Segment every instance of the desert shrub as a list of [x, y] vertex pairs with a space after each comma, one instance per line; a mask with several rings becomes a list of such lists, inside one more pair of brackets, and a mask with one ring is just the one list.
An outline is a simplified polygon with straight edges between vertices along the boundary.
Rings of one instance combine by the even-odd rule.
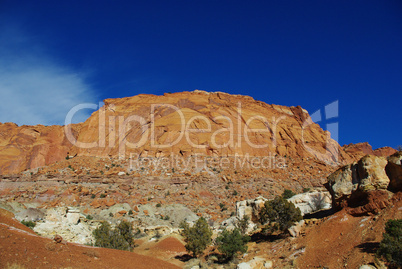
[[250, 237], [248, 236], [242, 235], [238, 228], [235, 229], [231, 231], [226, 230], [224, 230], [220, 233], [219, 234], [215, 242], [217, 246], [219, 251], [224, 255], [225, 260], [230, 260], [238, 253], [244, 253], [247, 251], [247, 247], [246, 243], [250, 241]]
[[241, 234], [245, 235], [246, 232], [249, 224], [249, 217], [245, 215], [244, 215], [242, 219], [239, 220], [236, 224], [236, 228], [238, 228], [241, 233]]
[[296, 222], [301, 220], [302, 218], [300, 209], [295, 207], [293, 203], [289, 202], [283, 197], [277, 196], [274, 200], [266, 201], [264, 205], [261, 209], [259, 213], [259, 220], [261, 224], [267, 224], [264, 229], [264, 232], [271, 234], [278, 231], [281, 232], [285, 232], [289, 228]]
[[130, 209], [128, 213], [128, 215], [133, 215], [133, 211]]
[[157, 202], [156, 207], [161, 207], [161, 205], [162, 204], [158, 203]]
[[32, 229], [36, 226], [36, 223], [32, 221], [28, 221], [22, 220], [21, 223], [26, 226]]
[[186, 243], [185, 247], [187, 251], [192, 253], [196, 257], [200, 256], [206, 248], [212, 241], [211, 236], [212, 238], [212, 232], [208, 225], [207, 221], [202, 217], [197, 220], [193, 227], [189, 227], [188, 223], [182, 221], [181, 228], [183, 228], [182, 233], [181, 233]]
[[288, 199], [295, 195], [296, 194], [292, 191], [288, 189], [285, 189], [283, 193], [282, 192], [282, 196], [284, 199]]
[[311, 192], [309, 191], [312, 189], [305, 187], [307, 188], [303, 188], [303, 193]]
[[98, 228], [93, 231], [93, 234], [95, 238], [95, 246], [100, 247], [116, 249], [123, 250], [130, 250], [134, 247], [132, 224], [125, 221], [121, 221], [113, 230], [108, 222], [103, 222]]
[[100, 196], [100, 198], [105, 198], [106, 196], [106, 194], [102, 193]]
[[97, 197], [96, 196], [95, 194], [91, 194], [91, 198], [93, 199]]
[[87, 214], [86, 219], [91, 220], [93, 220], [93, 216], [92, 215], [88, 215]]
[[402, 219], [398, 219], [396, 220], [388, 220], [385, 227], [385, 233], [383, 233], [383, 239], [380, 244], [379, 251], [378, 249], [378, 254], [382, 256], [393, 266], [397, 268], [402, 268], [402, 254], [401, 256], [402, 250]]

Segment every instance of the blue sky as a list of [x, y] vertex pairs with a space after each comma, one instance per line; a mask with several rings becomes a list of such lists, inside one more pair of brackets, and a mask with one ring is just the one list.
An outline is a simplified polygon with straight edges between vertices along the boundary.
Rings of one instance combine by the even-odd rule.
[[[0, 122], [12, 121], [21, 124], [63, 124], [68, 110], [79, 103], [97, 103], [106, 98], [126, 97], [142, 93], [161, 94], [165, 92], [190, 91], [196, 89], [249, 95], [266, 103], [292, 106], [300, 105], [312, 113], [335, 101], [339, 100], [339, 117], [329, 120], [339, 124], [339, 141], [340, 145], [368, 141], [374, 148], [401, 145], [402, 123], [401, 117], [402, 61], [402, 1], [389, 1], [205, 1], [34, 1], [0, 0], [0, 96], [2, 103], [0, 110]], [[92, 111], [75, 118], [78, 122], [84, 120]], [[320, 122], [324, 129], [327, 122]]]

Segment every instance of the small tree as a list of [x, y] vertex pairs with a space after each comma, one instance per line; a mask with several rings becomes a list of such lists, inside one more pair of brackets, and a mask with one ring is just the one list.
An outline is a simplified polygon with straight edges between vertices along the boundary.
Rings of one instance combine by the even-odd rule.
[[283, 193], [282, 192], [282, 196], [284, 199], [288, 199], [294, 196], [295, 194], [294, 192], [288, 189], [285, 189]]
[[397, 220], [388, 220], [386, 224], [385, 231], [383, 235], [383, 239], [380, 244], [379, 251], [378, 249], [378, 254], [382, 256], [393, 266], [400, 268], [402, 267], [402, 218]]
[[193, 253], [193, 256], [197, 257], [203, 253], [207, 246], [211, 244], [212, 240], [212, 232], [208, 225], [207, 221], [202, 217], [197, 220], [193, 227], [189, 227], [188, 223], [184, 222], [181, 224], [181, 228], [183, 228], [182, 235], [186, 244], [185, 246], [186, 250]]
[[244, 215], [242, 219], [241, 219], [236, 223], [236, 227], [241, 233], [241, 234], [245, 235], [247, 231], [247, 229], [249, 225], [249, 217], [245, 215]]
[[115, 229], [111, 229], [111, 225], [107, 222], [103, 222], [98, 228], [93, 231], [93, 234], [95, 238], [95, 246], [123, 250], [131, 250], [134, 245], [133, 239], [132, 226], [130, 222], [123, 221], [118, 224]]
[[248, 236], [242, 235], [239, 230], [237, 228], [231, 231], [226, 230], [224, 230], [219, 234], [215, 241], [219, 251], [223, 254], [226, 260], [230, 260], [238, 253], [244, 253], [247, 251], [247, 247], [246, 243], [250, 241], [250, 237]]
[[261, 209], [259, 213], [259, 220], [261, 224], [268, 224], [264, 229], [264, 231], [271, 234], [277, 231], [284, 232], [289, 228], [296, 222], [301, 220], [302, 218], [300, 209], [295, 207], [293, 203], [289, 202], [283, 197], [277, 196], [274, 200], [266, 201], [264, 205]]

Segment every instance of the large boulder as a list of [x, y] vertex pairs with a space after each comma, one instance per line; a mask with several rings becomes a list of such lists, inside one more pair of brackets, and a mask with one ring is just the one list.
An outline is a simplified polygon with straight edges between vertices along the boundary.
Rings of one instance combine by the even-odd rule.
[[267, 200], [266, 198], [260, 196], [254, 199], [245, 200], [237, 202], [236, 205], [236, 215], [239, 219], [243, 219], [244, 216], [247, 216], [251, 222], [256, 223], [258, 222], [260, 209], [262, 208]]
[[366, 191], [383, 189], [387, 189], [390, 182], [390, 180], [385, 172], [385, 168], [387, 164], [387, 160], [384, 158], [371, 155], [367, 155], [358, 161], [358, 173], [360, 181], [359, 184], [359, 189], [362, 191]]
[[360, 215], [373, 213], [377, 213], [389, 204], [389, 199], [392, 194], [388, 190], [400, 188], [400, 181], [396, 180], [399, 174], [398, 162], [398, 158], [394, 157], [393, 163], [389, 162], [386, 158], [370, 155], [366, 155], [357, 162], [342, 167], [328, 177], [328, 182], [324, 184], [331, 194], [334, 207], [350, 207], [349, 212], [355, 215]]
[[400, 151], [388, 157], [388, 164], [387, 164], [385, 169], [387, 174], [390, 179], [390, 183], [388, 189], [394, 192], [398, 191], [402, 191], [402, 151]]
[[347, 199], [358, 187], [357, 163], [353, 163], [342, 167], [337, 170], [328, 177], [328, 182], [323, 185], [327, 188], [331, 195], [333, 204], [335, 206], [341, 205], [343, 201]]
[[316, 212], [325, 209], [330, 209], [331, 207], [331, 196], [329, 192], [325, 192], [315, 191], [316, 192], [311, 192], [303, 193], [295, 195], [287, 200], [293, 203], [296, 207], [300, 209], [302, 216]]

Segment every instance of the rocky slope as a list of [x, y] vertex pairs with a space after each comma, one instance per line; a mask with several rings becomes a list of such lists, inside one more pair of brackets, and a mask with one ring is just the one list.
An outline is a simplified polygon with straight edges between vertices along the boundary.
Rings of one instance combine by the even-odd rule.
[[2, 254], [0, 262], [0, 267], [5, 268], [14, 264], [20, 266], [11, 268], [133, 268], [133, 264], [137, 268], [181, 268], [171, 263], [163, 261], [153, 257], [141, 255], [133, 252], [115, 250], [92, 247], [64, 242], [57, 242], [51, 239], [40, 237], [31, 230], [20, 223], [13, 217], [13, 214], [0, 208], [0, 250]]
[[63, 160], [69, 156], [86, 156], [106, 158], [113, 157], [127, 158], [175, 156], [182, 158], [196, 155], [220, 157], [233, 156], [278, 156], [294, 158], [311, 158], [330, 164], [346, 163], [352, 161], [352, 156], [344, 151], [334, 140], [330, 139], [330, 134], [312, 122], [307, 111], [299, 107], [288, 107], [263, 103], [247, 96], [233, 95], [219, 92], [211, 93], [199, 91], [168, 94], [161, 96], [143, 94], [132, 97], [116, 99], [105, 99], [103, 107], [96, 111], [83, 123], [64, 126], [20, 126], [10, 123], [0, 124], [0, 174], [14, 174], [25, 170], [44, 166]]

